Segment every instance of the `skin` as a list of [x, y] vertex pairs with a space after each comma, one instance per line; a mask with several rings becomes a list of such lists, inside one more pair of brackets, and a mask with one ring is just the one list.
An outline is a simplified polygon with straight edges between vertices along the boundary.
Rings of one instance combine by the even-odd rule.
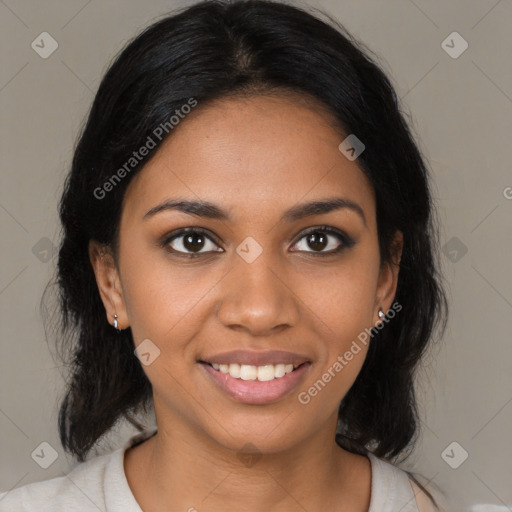
[[[335, 444], [338, 405], [358, 375], [367, 352], [366, 346], [306, 406], [298, 401], [297, 393], [308, 389], [346, 351], [361, 332], [379, 323], [378, 308], [385, 312], [393, 305], [403, 241], [398, 231], [394, 265], [381, 264], [377, 236], [375, 199], [372, 186], [355, 161], [349, 161], [337, 148], [345, 136], [333, 125], [330, 114], [304, 97], [293, 94], [225, 98], [193, 109], [129, 185], [123, 201], [118, 267], [108, 251], [92, 241], [89, 252], [109, 324], [117, 313], [120, 328], [131, 327], [136, 346], [148, 337], [161, 351], [160, 356], [143, 369], [152, 384], [158, 435], [125, 453], [125, 473], [134, 495], [144, 512], [246, 510], [252, 512], [313, 511], [328, 510], [366, 512], [370, 502], [371, 469], [369, 459], [346, 451]], [[298, 388], [274, 403], [259, 405], [238, 403], [216, 387], [196, 359], [239, 348], [254, 350], [279, 349], [306, 354], [311, 364]], [[143, 220], [144, 213], [168, 199], [178, 198], [209, 201], [230, 212], [230, 220], [207, 219], [172, 209]], [[279, 220], [293, 205], [340, 196], [359, 204], [366, 220], [347, 207], [289, 222]], [[203, 254], [192, 260], [171, 251], [193, 252], [182, 236], [164, 247], [158, 243], [166, 234], [188, 226], [202, 227], [214, 235], [196, 250]], [[344, 243], [328, 232], [328, 247], [316, 248], [302, 233], [308, 228], [324, 225], [339, 228], [356, 242], [335, 255], [320, 256]], [[250, 235], [264, 249], [256, 260], [248, 264], [235, 250]], [[251, 451], [246, 445], [251, 442], [260, 456], [247, 465], [239, 455]]]

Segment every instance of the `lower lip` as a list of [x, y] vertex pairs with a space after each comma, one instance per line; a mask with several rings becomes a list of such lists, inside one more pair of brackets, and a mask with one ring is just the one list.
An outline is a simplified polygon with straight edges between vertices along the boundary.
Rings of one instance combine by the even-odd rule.
[[292, 391], [301, 381], [310, 366], [310, 362], [306, 362], [292, 372], [286, 374], [282, 377], [268, 381], [248, 380], [236, 379], [215, 369], [206, 363], [199, 363], [206, 371], [216, 385], [233, 399], [238, 402], [249, 404], [266, 404], [274, 402], [282, 398]]

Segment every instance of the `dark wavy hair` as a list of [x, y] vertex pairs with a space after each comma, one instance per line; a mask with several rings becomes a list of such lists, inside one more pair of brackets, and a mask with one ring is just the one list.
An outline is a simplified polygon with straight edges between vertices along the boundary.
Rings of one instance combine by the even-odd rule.
[[395, 299], [403, 309], [374, 337], [363, 366], [352, 387], [340, 403], [336, 442], [350, 451], [360, 453], [370, 450], [378, 457], [394, 459], [417, 440], [419, 424], [414, 382], [417, 367], [439, 326], [444, 333], [448, 310], [438, 259], [438, 234], [428, 169], [411, 132], [389, 79], [376, 63], [377, 57], [327, 14], [272, 1], [213, 1], [207, 0], [169, 15], [140, 32], [115, 58], [101, 82], [76, 147], [59, 206], [63, 235], [58, 256], [56, 282], [59, 291], [60, 341], [70, 357], [66, 392], [59, 409], [59, 433], [64, 449], [82, 461], [96, 442], [123, 418], [140, 430], [144, 429], [136, 415], [152, 403], [152, 387], [134, 353], [134, 344], [130, 327], [118, 334], [107, 321], [87, 251], [91, 238], [112, 248], [117, 261], [119, 228], [123, 195], [132, 178], [158, 149], [165, 137], [100, 201], [94, 194], [132, 155], [156, 129], [193, 97], [200, 106], [227, 96], [295, 91], [311, 99], [331, 114], [342, 131], [340, 138], [353, 133], [367, 146], [356, 162], [372, 183], [375, 194], [379, 244], [382, 263], [392, 261], [392, 239], [398, 229], [403, 233], [404, 243]]

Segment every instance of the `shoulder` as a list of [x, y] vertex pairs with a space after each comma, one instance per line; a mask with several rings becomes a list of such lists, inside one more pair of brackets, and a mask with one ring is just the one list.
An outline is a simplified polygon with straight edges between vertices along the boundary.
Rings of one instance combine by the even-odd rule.
[[105, 503], [103, 486], [106, 469], [112, 459], [119, 455], [119, 450], [112, 453], [94, 458], [77, 465], [67, 474], [47, 480], [28, 484], [8, 491], [0, 492], [0, 512], [22, 511], [27, 512], [56, 512], [95, 511], [104, 509]]
[[444, 498], [439, 492], [432, 488], [424, 484], [422, 484], [431, 495], [434, 499], [437, 505], [437, 508], [430, 498], [425, 492], [414, 480], [409, 477], [410, 484], [413, 490], [419, 512], [444, 512], [445, 508], [445, 503]]
[[146, 439], [156, 434], [156, 429], [149, 429], [133, 436], [120, 448], [110, 453], [92, 458], [82, 463], [78, 463], [71, 471], [64, 475], [44, 481], [31, 483], [5, 492], [0, 491], [0, 512], [96, 512], [106, 510], [110, 512], [142, 512], [129, 487], [124, 470], [124, 454], [127, 449], [140, 443]]
[[419, 512], [438, 512], [438, 511], [430, 499], [424, 491], [411, 479], [409, 479], [414, 493]]
[[432, 495], [438, 506], [445, 504], [439, 497], [439, 493], [428, 486], [422, 481], [418, 481], [418, 475], [409, 473], [388, 461], [377, 457], [372, 454], [368, 453], [372, 466], [372, 490], [370, 508], [369, 512], [389, 512], [397, 510], [404, 512], [444, 512], [443, 508], [435, 506], [428, 494]]

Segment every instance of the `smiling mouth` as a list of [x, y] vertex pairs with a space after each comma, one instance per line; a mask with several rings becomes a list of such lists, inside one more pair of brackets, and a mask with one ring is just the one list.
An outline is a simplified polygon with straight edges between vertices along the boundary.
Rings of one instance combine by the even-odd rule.
[[221, 364], [211, 363], [204, 361], [200, 361], [201, 363], [209, 366], [220, 373], [231, 376], [232, 378], [247, 381], [259, 381], [264, 382], [282, 378], [286, 375], [295, 371], [306, 363], [303, 363], [299, 365], [287, 364], [277, 364], [259, 365], [261, 366], [232, 363], [230, 364]]

